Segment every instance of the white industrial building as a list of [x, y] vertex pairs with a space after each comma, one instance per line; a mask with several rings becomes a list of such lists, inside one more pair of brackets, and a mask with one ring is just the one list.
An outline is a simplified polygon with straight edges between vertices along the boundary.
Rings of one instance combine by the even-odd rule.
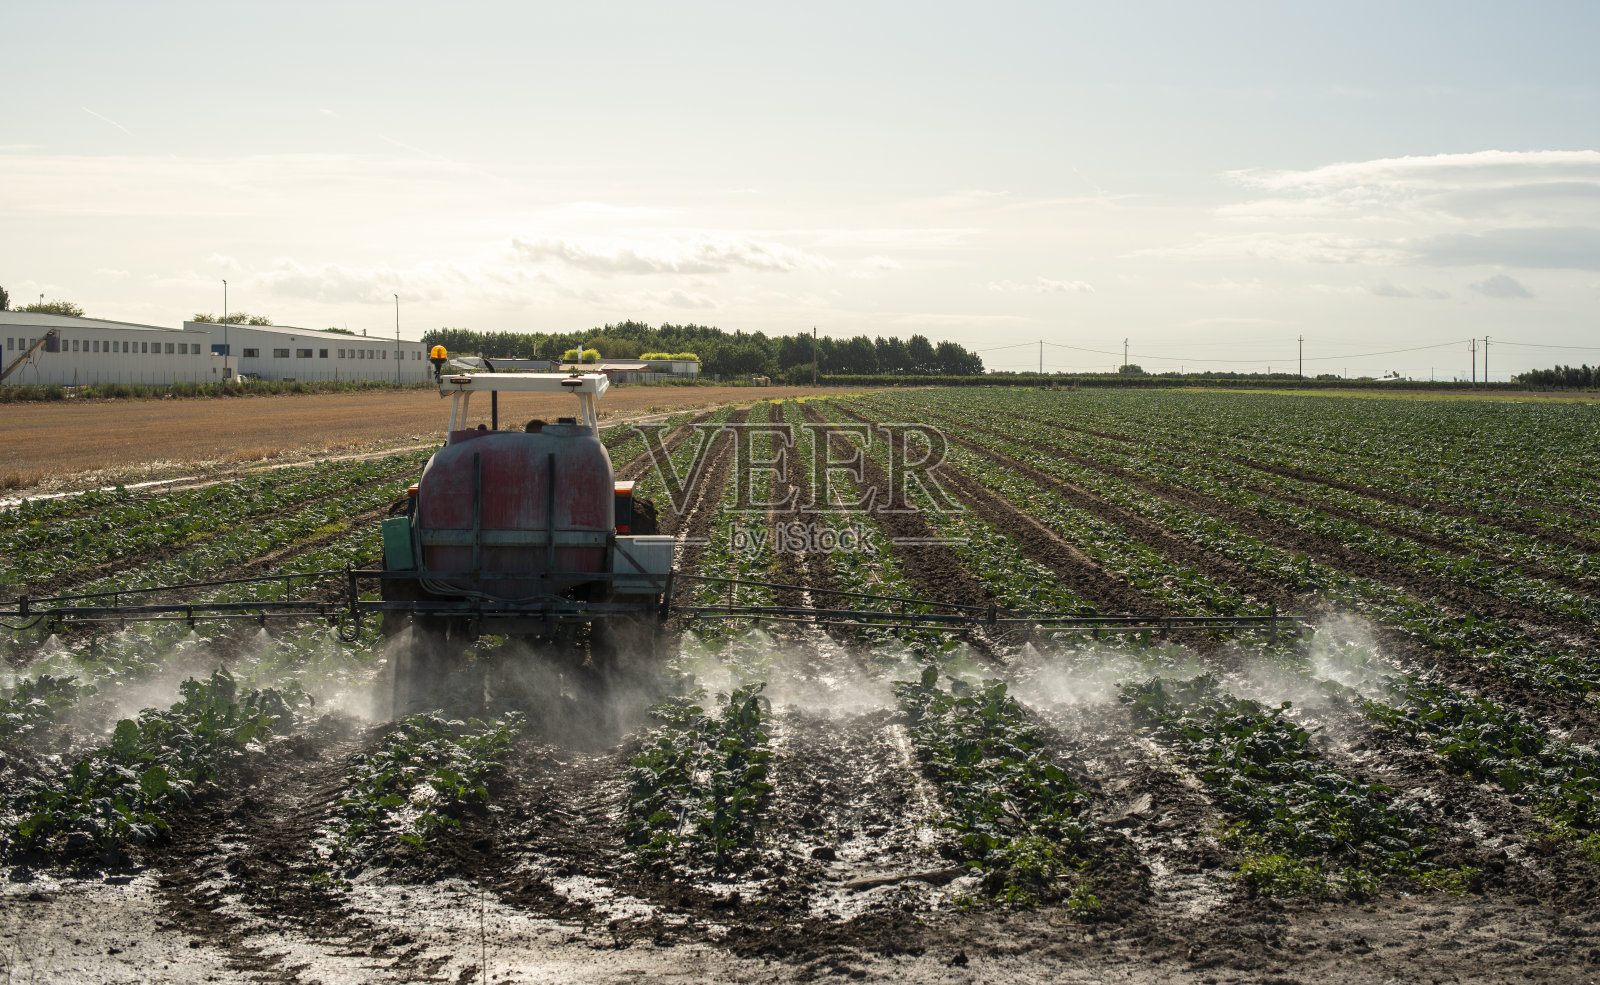
[[377, 380], [419, 382], [432, 378], [432, 367], [421, 341], [280, 326], [223, 325], [185, 321], [183, 332], [209, 335], [210, 351], [228, 359], [228, 369], [239, 376], [254, 374], [264, 380]]
[[265, 380], [378, 380], [416, 382], [427, 380], [433, 371], [420, 341], [276, 326], [221, 325], [188, 321], [178, 328], [28, 312], [0, 312], [0, 370], [9, 366], [52, 329], [59, 334], [2, 381], [4, 385], [43, 384], [139, 383], [164, 386], [175, 382], [217, 382], [229, 375], [254, 375]]
[[5, 347], [0, 369], [7, 367], [53, 328], [59, 335], [4, 380], [5, 385], [40, 384], [136, 383], [157, 384], [214, 379], [208, 336], [187, 333], [180, 329], [70, 316], [6, 311], [0, 313], [0, 340]]

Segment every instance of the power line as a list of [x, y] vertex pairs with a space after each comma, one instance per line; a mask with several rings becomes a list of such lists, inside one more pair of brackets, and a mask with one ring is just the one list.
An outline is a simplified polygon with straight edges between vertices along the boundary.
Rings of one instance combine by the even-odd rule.
[[[1121, 352], [1043, 340], [971, 350], [976, 353], [995, 352], [1038, 345], [1084, 353], [1122, 358], [1125, 363], [1133, 359], [1187, 363], [1203, 363], [1245, 365], [1264, 363], [1266, 357], [1225, 359], [1197, 357], [1189, 355], [1170, 356], [1142, 353]], [[1303, 357], [1303, 361], [1311, 362], [1359, 359], [1449, 348], [1465, 344], [1474, 344], [1476, 340], [1468, 339], [1395, 349], [1324, 356]], [[1533, 348], [1580, 351], [1600, 351], [1600, 346], [1579, 346], [1499, 341], [1494, 344]], [[1245, 345], [1249, 343], [1197, 343], [1196, 347], [1204, 345]], [[1328, 343], [1332, 345], [1348, 345], [1351, 343]], [[1303, 346], [1303, 337], [1296, 340]]]
[[[996, 351], [1034, 345], [1036, 342], [1030, 341], [1028, 342], [1023, 342], [1010, 345], [985, 348], [970, 351], [978, 353]], [[1045, 343], [1053, 345], [1056, 343]]]
[[1323, 361], [1339, 359], [1352, 359], [1383, 355], [1429, 350], [1456, 346], [1471, 340], [1456, 340], [1450, 342], [1399, 349], [1365, 353], [1320, 357], [1314, 357], [1306, 361]]
[[1520, 343], [1504, 341], [1495, 342], [1496, 345], [1506, 345], [1526, 347], [1588, 351], [1600, 351], [1600, 347], [1592, 346], [1574, 346], [1531, 343]]

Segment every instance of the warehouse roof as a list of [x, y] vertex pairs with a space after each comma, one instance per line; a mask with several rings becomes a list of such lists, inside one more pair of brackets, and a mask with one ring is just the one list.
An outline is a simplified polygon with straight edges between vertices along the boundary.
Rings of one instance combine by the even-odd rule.
[[[228, 329], [239, 329], [301, 337], [314, 337], [329, 340], [363, 340], [369, 344], [378, 345], [395, 342], [395, 336], [378, 334], [369, 336], [353, 335], [343, 332], [278, 325], [228, 325]], [[192, 331], [199, 330], [204, 331], [219, 330], [225, 327], [219, 323], [184, 321], [184, 329]], [[403, 344], [422, 345], [420, 339], [402, 337], [399, 341]]]
[[182, 329], [141, 324], [54, 314], [12, 311], [0, 311], [0, 326], [30, 326], [48, 329], [92, 329], [143, 330], [163, 332], [178, 332]]

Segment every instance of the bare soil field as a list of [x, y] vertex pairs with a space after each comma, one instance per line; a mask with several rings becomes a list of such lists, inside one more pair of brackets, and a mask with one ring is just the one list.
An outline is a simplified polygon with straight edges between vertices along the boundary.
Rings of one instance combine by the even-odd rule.
[[[12, 404], [0, 408], [0, 489], [52, 491], [192, 475], [262, 461], [289, 461], [328, 454], [355, 453], [440, 440], [448, 421], [449, 403], [432, 390], [291, 395], [217, 399], [121, 400]], [[600, 401], [603, 422], [761, 399], [785, 399], [828, 391], [802, 387], [617, 387]], [[550, 418], [572, 413], [573, 401], [564, 395], [503, 394], [500, 403], [501, 426], [535, 417]], [[490, 410], [487, 397], [473, 403], [474, 421], [488, 422]]]

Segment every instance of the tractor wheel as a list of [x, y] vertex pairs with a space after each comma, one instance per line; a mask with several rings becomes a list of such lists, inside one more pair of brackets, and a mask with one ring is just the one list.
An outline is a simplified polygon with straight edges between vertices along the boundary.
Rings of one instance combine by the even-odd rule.
[[389, 718], [399, 718], [423, 711], [432, 711], [439, 707], [439, 695], [451, 665], [450, 654], [455, 651], [444, 621], [427, 617], [415, 617], [412, 622], [412, 631], [409, 637], [398, 637], [391, 642], [390, 672], [384, 675], [387, 681], [380, 680], [380, 698], [387, 684]]
[[633, 516], [630, 528], [630, 533], [636, 535], [656, 535], [659, 531], [658, 519], [655, 505], [651, 499], [636, 496], [633, 501]]
[[661, 631], [657, 618], [652, 614], [617, 616], [598, 621], [592, 626], [589, 664], [585, 665], [599, 701], [594, 717], [598, 728], [613, 738], [619, 736], [644, 722], [647, 710], [660, 692], [657, 676], [661, 663]]
[[650, 674], [659, 666], [660, 628], [658, 619], [652, 614], [614, 616], [596, 621], [592, 627], [589, 664], [596, 666], [610, 684], [627, 686]]

